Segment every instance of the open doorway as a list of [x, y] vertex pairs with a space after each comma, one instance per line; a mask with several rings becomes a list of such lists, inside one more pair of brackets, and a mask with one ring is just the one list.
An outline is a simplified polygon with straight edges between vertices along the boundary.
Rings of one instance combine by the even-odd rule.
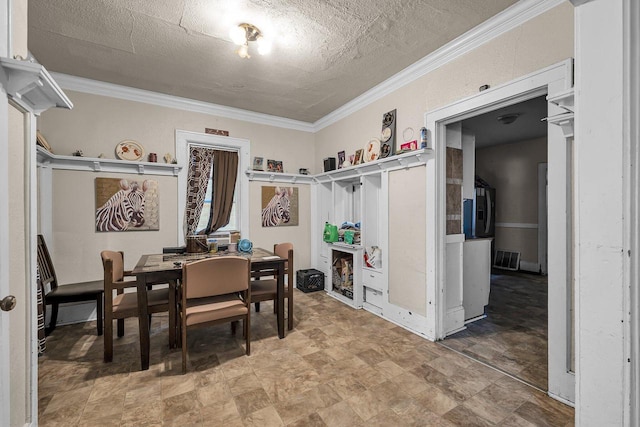
[[[463, 245], [463, 301], [466, 329], [448, 336], [442, 344], [504, 372], [546, 392], [548, 388], [548, 321], [546, 263], [547, 252], [546, 231], [547, 208], [546, 202], [547, 124], [543, 120], [547, 115], [547, 97], [543, 95], [522, 102], [504, 107], [447, 125], [447, 133], [461, 134], [461, 140], [464, 172], [462, 193], [463, 203], [462, 227], [465, 238]], [[487, 285], [477, 276], [486, 275]]]

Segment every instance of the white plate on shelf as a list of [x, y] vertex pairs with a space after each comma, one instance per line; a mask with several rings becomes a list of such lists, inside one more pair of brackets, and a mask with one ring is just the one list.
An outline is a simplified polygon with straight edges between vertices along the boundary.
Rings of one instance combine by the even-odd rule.
[[137, 161], [143, 158], [144, 154], [144, 150], [142, 146], [137, 142], [132, 140], [126, 140], [117, 144], [116, 149], [116, 156], [122, 160]]
[[380, 140], [376, 138], [372, 138], [367, 144], [364, 150], [363, 158], [365, 162], [371, 162], [379, 159], [380, 153]]

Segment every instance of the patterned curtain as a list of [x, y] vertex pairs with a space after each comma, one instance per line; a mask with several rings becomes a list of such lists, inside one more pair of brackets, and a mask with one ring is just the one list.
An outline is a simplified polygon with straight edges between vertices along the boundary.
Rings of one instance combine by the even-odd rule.
[[191, 146], [189, 154], [189, 164], [187, 180], [187, 185], [186, 204], [184, 222], [184, 230], [185, 242], [187, 236], [195, 234], [202, 210], [204, 200], [210, 175], [211, 167], [215, 150], [204, 147]]
[[212, 207], [206, 231], [209, 234], [228, 224], [232, 208], [237, 175], [239, 158], [237, 152], [233, 152], [216, 150], [214, 154]]

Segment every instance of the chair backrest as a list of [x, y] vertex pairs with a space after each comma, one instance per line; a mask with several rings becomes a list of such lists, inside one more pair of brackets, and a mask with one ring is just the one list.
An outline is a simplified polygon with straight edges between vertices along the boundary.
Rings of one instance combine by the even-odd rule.
[[[285, 264], [285, 273], [289, 273], [290, 269], [289, 262], [293, 263], [293, 244], [288, 242], [286, 243], [280, 243], [274, 245], [274, 252], [278, 257], [284, 258], [288, 260]], [[293, 268], [293, 266], [290, 267]]]
[[101, 257], [104, 270], [104, 277], [105, 287], [112, 284], [112, 283], [122, 281], [124, 277], [124, 257], [123, 252], [105, 250], [101, 252]]
[[250, 262], [248, 258], [237, 256], [222, 256], [218, 257], [210, 258], [184, 264], [182, 278], [185, 291], [184, 294], [187, 299], [207, 297], [246, 291], [249, 289]]
[[44, 289], [48, 283], [52, 290], [58, 287], [57, 279], [51, 258], [43, 236], [39, 234], [37, 237], [37, 262], [41, 283]]

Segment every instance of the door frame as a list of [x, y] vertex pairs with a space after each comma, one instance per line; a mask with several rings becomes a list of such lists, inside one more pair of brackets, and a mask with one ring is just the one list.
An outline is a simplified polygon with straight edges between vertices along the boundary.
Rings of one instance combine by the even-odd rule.
[[548, 234], [547, 215], [548, 214], [547, 207], [547, 191], [548, 162], [538, 163], [538, 260], [539, 270], [542, 275], [547, 275], [548, 251], [548, 246], [547, 238]]
[[[573, 82], [573, 59], [568, 59], [512, 81], [461, 100], [425, 114], [425, 125], [430, 130], [436, 159], [427, 172], [427, 228], [432, 234], [427, 240], [427, 283], [435, 284], [427, 288], [427, 315], [429, 338], [439, 340], [445, 338], [446, 282], [446, 125], [546, 94], [554, 95], [571, 89]], [[561, 211], [565, 211], [571, 193], [567, 190], [568, 178], [566, 169], [557, 165], [565, 164], [567, 154], [565, 149], [554, 162], [548, 160], [551, 167], [550, 181], [557, 182], [554, 186], [556, 193], [550, 194], [556, 201], [549, 216], [550, 234], [559, 241], [554, 250], [561, 254], [555, 258], [548, 256], [552, 262], [549, 266], [554, 278], [558, 278], [558, 283], [549, 278], [549, 395], [567, 402], [575, 402], [575, 376], [568, 368], [570, 345], [567, 317], [570, 313], [567, 288], [567, 272], [572, 271], [571, 258], [566, 256], [573, 245], [564, 224], [566, 217], [561, 215]], [[548, 147], [564, 147], [567, 141], [561, 130], [552, 125], [548, 125]], [[549, 102], [548, 115], [559, 114], [562, 110]], [[559, 217], [551, 222], [552, 215]]]

